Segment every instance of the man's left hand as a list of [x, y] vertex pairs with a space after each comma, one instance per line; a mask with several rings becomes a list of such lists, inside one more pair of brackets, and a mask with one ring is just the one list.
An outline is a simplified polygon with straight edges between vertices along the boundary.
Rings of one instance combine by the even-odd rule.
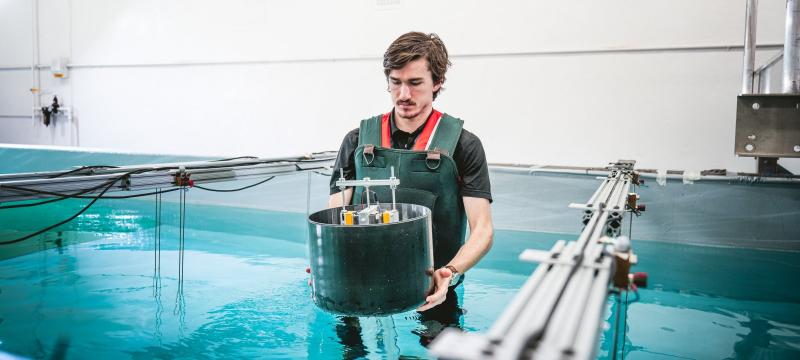
[[453, 275], [449, 269], [445, 268], [441, 268], [434, 271], [433, 278], [434, 286], [430, 294], [425, 298], [426, 302], [416, 310], [420, 312], [428, 310], [444, 302], [445, 301], [451, 279]]

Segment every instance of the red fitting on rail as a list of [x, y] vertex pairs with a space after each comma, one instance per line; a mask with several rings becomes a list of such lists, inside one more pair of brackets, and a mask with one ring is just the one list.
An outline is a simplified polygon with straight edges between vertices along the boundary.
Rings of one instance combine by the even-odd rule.
[[648, 273], [644, 272], [636, 272], [632, 274], [632, 283], [639, 287], [643, 287], [645, 288], [647, 287], [648, 279]]

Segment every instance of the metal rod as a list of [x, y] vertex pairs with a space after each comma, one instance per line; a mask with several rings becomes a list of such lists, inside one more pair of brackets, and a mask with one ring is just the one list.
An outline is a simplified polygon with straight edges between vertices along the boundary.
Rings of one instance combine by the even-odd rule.
[[[392, 185], [394, 186], [391, 186], [392, 200], [392, 209], [395, 210], [396, 210], [396, 186]], [[394, 168], [393, 166], [390, 168], [391, 174], [390, 180], [395, 178], [394, 172]]]
[[[507, 331], [513, 322], [517, 320], [520, 313], [531, 296], [539, 286], [542, 278], [548, 270], [546, 266], [538, 266], [529, 278], [524, 284], [516, 296], [512, 300], [498, 319], [489, 330], [487, 336], [491, 339], [500, 340]], [[553, 246], [551, 250], [553, 254], [562, 253], [566, 243], [564, 240], [558, 240]]]
[[758, 73], [759, 75], [759, 93], [764, 94], [771, 94], [771, 87], [772, 67], [769, 67]]
[[786, 13], [783, 70], [783, 93], [790, 94], [800, 94], [800, 0], [787, 0], [786, 5]]
[[758, 73], [762, 72], [769, 68], [773, 67], [779, 61], [783, 58], [783, 51], [779, 51], [781, 52], [778, 52], [763, 65], [758, 68], [755, 72]]
[[[346, 199], [345, 192], [346, 186], [340, 186], [340, 190], [342, 201], [342, 206], [343, 210], [346, 205]], [[343, 170], [343, 168], [340, 168], [340, 180], [343, 181], [345, 180]]]
[[[369, 208], [371, 204], [370, 201], [370, 196], [369, 185], [365, 185], [364, 187], [366, 195], [367, 207], [368, 208]], [[369, 178], [365, 178], [365, 180], [369, 180]]]
[[745, 31], [743, 56], [742, 85], [741, 94], [749, 94], [753, 93], [753, 84], [754, 72], [756, 37], [757, 7], [757, 0], [747, 0], [746, 7], [746, 14]]

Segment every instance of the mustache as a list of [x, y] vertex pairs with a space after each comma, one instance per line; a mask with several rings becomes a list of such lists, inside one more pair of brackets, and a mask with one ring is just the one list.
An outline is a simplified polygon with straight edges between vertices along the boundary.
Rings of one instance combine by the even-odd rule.
[[410, 100], [405, 100], [401, 101], [397, 101], [396, 105], [412, 105], [410, 106], [416, 105], [416, 103]]

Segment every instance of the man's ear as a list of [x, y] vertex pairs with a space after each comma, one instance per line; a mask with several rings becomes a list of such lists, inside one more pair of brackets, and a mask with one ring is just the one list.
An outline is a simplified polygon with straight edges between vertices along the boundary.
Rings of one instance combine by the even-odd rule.
[[443, 84], [444, 83], [440, 81], [434, 85], [433, 90], [434, 93], [440, 90]]

